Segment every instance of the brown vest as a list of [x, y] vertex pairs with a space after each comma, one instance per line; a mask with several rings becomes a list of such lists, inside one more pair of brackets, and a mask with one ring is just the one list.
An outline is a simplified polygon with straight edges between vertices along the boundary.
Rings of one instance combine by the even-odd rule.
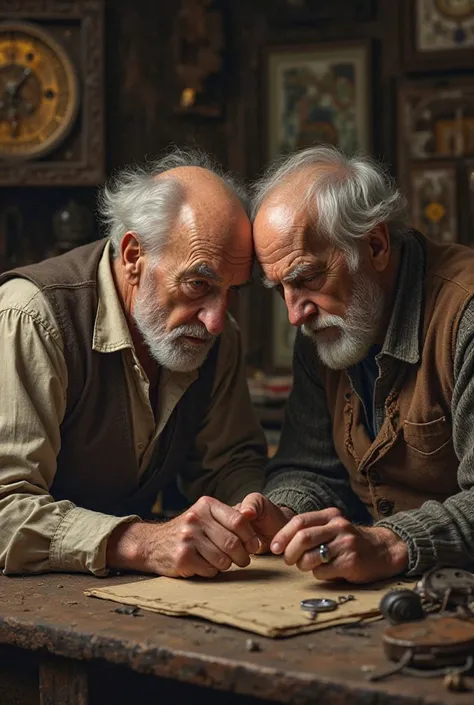
[[362, 500], [373, 517], [380, 519], [399, 511], [417, 508], [428, 498], [442, 502], [460, 490], [457, 480], [458, 459], [453, 448], [451, 405], [453, 389], [455, 343], [460, 319], [467, 304], [474, 294], [474, 252], [464, 247], [439, 245], [423, 239], [426, 255], [420, 339], [421, 358], [417, 364], [400, 363], [400, 373], [385, 403], [386, 416], [380, 432], [372, 443], [364, 423], [364, 410], [359, 398], [352, 389], [347, 373], [318, 366], [326, 390], [328, 403], [333, 423], [333, 435], [336, 452], [349, 473], [352, 489]]
[[20, 277], [28, 279], [39, 287], [51, 306], [64, 343], [64, 353], [68, 371], [67, 409], [61, 427], [61, 449], [57, 459], [57, 471], [50, 491], [55, 500], [68, 499], [82, 507], [115, 515], [134, 513], [145, 515], [149, 512], [158, 492], [172, 479], [183, 464], [193, 442], [199, 421], [203, 417], [210, 398], [219, 344], [214, 345], [195, 382], [191, 384], [176, 407], [159, 439], [149, 466], [138, 483], [138, 465], [134, 447], [128, 393], [121, 351], [104, 354], [91, 349], [98, 302], [97, 287], [97, 270], [106, 242], [102, 240], [39, 263], [7, 272], [0, 276], [0, 285], [9, 279]]

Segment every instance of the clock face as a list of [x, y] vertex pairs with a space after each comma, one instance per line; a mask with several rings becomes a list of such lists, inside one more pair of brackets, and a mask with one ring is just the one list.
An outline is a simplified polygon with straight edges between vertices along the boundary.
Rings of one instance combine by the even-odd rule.
[[53, 150], [66, 136], [74, 123], [77, 113], [79, 101], [78, 83], [74, 68], [65, 51], [48, 32], [36, 26], [21, 22], [0, 23], [0, 159], [14, 160], [39, 158]]
[[449, 18], [454, 19], [462, 20], [469, 17], [474, 14], [474, 4], [473, 0], [436, 0], [436, 6], [439, 12]]

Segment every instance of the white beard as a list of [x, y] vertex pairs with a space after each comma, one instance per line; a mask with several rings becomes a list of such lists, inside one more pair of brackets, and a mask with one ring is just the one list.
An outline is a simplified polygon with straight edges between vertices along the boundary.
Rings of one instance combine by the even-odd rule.
[[[346, 369], [360, 362], [367, 354], [370, 348], [375, 342], [383, 314], [384, 302], [384, 295], [380, 286], [363, 274], [355, 274], [353, 295], [345, 318], [331, 315], [316, 319], [310, 323], [302, 325], [302, 332], [312, 339], [320, 358], [324, 365], [332, 369]], [[322, 339], [316, 332], [331, 327], [339, 329], [331, 339]]]
[[[166, 329], [167, 315], [165, 311], [157, 309], [155, 302], [156, 293], [154, 283], [150, 274], [145, 273], [145, 278], [136, 297], [133, 314], [134, 320], [149, 349], [152, 356], [159, 365], [173, 371], [188, 372], [199, 368], [204, 362], [217, 337], [208, 332], [204, 325], [199, 323], [182, 325], [168, 332]], [[198, 338], [206, 342], [201, 345], [194, 345], [186, 342], [183, 336]]]

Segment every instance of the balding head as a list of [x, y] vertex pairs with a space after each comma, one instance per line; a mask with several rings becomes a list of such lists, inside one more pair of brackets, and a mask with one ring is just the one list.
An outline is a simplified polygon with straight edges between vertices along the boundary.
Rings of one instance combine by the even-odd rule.
[[199, 150], [187, 150], [175, 149], [165, 156], [142, 167], [129, 167], [117, 173], [105, 187], [100, 198], [99, 207], [115, 256], [119, 255], [121, 240], [127, 232], [135, 232], [150, 256], [156, 258], [167, 244], [176, 219], [184, 203], [201, 210], [208, 208], [211, 221], [217, 207], [223, 207], [226, 213], [241, 214], [247, 211], [247, 198], [245, 189], [228, 174], [205, 153]]
[[104, 189], [102, 211], [109, 226], [109, 234], [115, 253], [114, 271], [126, 313], [136, 326], [156, 361], [172, 369], [184, 371], [198, 367], [204, 360], [217, 335], [223, 331], [231, 291], [249, 281], [253, 257], [253, 245], [250, 222], [246, 212], [244, 194], [234, 181], [202, 153], [176, 151], [148, 168], [121, 172], [112, 187]]

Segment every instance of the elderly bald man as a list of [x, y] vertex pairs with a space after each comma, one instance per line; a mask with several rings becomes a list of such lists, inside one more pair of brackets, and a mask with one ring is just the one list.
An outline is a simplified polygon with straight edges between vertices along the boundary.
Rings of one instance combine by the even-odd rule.
[[[253, 255], [251, 229], [240, 188], [203, 153], [175, 151], [145, 169], [123, 170], [103, 192], [101, 207], [109, 237], [55, 258], [6, 273], [0, 279], [0, 386], [2, 398], [0, 417], [0, 562], [5, 574], [51, 571], [89, 571], [102, 577], [110, 569], [130, 569], [172, 576], [214, 576], [234, 563], [245, 567], [259, 544], [248, 521], [231, 506], [249, 492], [262, 488], [265, 440], [255, 418], [247, 390], [238, 328], [227, 312], [230, 299], [250, 278]], [[144, 522], [160, 489], [176, 476], [192, 507], [168, 523]]]
[[291, 324], [299, 328], [294, 349], [294, 381], [278, 453], [269, 465], [265, 495], [251, 495], [240, 507], [275, 553], [283, 553], [287, 562], [320, 578], [365, 582], [405, 572], [412, 576], [441, 564], [470, 567], [474, 562], [474, 251], [461, 245], [439, 244], [408, 228], [403, 196], [381, 166], [364, 156], [347, 157], [334, 148], [320, 146], [289, 156], [255, 186], [254, 246], [268, 287], [275, 287], [284, 298]]

